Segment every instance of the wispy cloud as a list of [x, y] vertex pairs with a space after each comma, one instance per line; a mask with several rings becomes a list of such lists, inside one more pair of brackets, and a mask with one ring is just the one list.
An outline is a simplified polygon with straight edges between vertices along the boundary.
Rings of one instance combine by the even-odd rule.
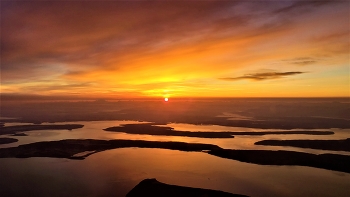
[[282, 61], [289, 63], [289, 64], [293, 64], [303, 66], [313, 64], [317, 62], [318, 62], [318, 60], [310, 57], [299, 57], [301, 58], [297, 58], [284, 60]]
[[295, 72], [273, 72], [259, 73], [247, 74], [242, 76], [236, 77], [234, 77], [218, 78], [222, 80], [233, 81], [246, 79], [258, 81], [265, 80], [276, 79], [285, 77], [294, 75], [303, 74], [304, 72], [297, 71]]
[[305, 9], [314, 9], [320, 6], [324, 6], [330, 4], [344, 3], [345, 2], [337, 1], [298, 1], [291, 3], [292, 4], [280, 8], [274, 11], [274, 13], [278, 14], [282, 13], [282, 14], [299, 12], [300, 14], [300, 10]]

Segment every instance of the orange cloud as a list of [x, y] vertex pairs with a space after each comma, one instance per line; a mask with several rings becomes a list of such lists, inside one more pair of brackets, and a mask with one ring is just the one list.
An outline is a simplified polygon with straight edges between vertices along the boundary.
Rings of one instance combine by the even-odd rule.
[[[309, 78], [299, 75], [297, 79], [309, 83], [317, 83], [312, 87], [304, 86], [315, 89], [324, 89], [325, 85], [318, 80], [323, 77], [323, 73], [333, 73], [333, 77], [346, 78], [337, 70], [344, 70], [348, 60], [349, 33], [348, 26], [348, 8], [341, 2], [282, 2], [278, 4], [263, 2], [123, 2], [69, 2], [2, 2], [1, 13], [2, 34], [1, 39], [1, 75], [2, 91], [6, 93], [16, 93], [63, 94], [121, 96], [160, 96], [164, 94], [176, 96], [236, 96], [241, 95], [252, 96], [262, 94], [266, 96], [280, 96], [274, 92], [274, 84], [264, 87], [266, 92], [259, 92], [255, 83], [248, 81], [244, 83], [219, 80], [223, 76], [242, 76], [229, 79], [268, 79], [283, 78], [278, 82], [291, 87], [292, 83], [283, 77], [300, 74], [309, 71], [315, 74], [314, 78]], [[281, 72], [244, 75], [265, 68], [272, 70], [298, 70], [298, 72]], [[329, 95], [347, 95], [345, 89], [339, 89], [337, 93], [329, 91]], [[298, 93], [297, 88], [290, 89], [296, 89], [285, 95], [305, 95], [306, 91]], [[333, 84], [342, 88], [344, 84]]]

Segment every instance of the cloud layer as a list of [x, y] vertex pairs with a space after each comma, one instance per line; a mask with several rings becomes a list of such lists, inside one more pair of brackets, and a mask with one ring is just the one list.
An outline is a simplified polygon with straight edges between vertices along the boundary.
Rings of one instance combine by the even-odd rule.
[[[318, 80], [324, 77], [322, 73], [335, 73], [329, 78], [341, 78], [343, 83], [345, 77], [339, 75], [348, 63], [349, 45], [349, 10], [346, 2], [328, 1], [317, 2], [303, 1], [262, 2], [256, 1], [181, 2], [171, 1], [137, 2], [116, 1], [3, 1], [1, 5], [1, 76], [2, 92], [7, 93], [67, 94], [72, 95], [84, 94], [120, 96], [158, 96], [166, 92], [171, 95], [178, 96], [202, 95], [209, 96], [214, 92], [222, 96], [236, 96], [227, 94], [225, 88], [235, 88], [242, 89], [241, 94], [250, 95], [241, 87], [233, 86], [228, 82], [217, 80], [220, 76], [239, 76], [230, 80], [246, 79], [261, 80], [278, 78], [300, 74], [306, 71], [311, 71], [317, 75], [312, 78], [305, 78], [305, 83], [317, 84], [313, 88], [326, 89]], [[249, 71], [269, 68], [273, 70], [296, 70], [299, 72], [266, 73], [243, 75]], [[339, 84], [342, 88], [337, 94], [344, 95], [346, 86]], [[275, 94], [272, 90], [266, 94]]]

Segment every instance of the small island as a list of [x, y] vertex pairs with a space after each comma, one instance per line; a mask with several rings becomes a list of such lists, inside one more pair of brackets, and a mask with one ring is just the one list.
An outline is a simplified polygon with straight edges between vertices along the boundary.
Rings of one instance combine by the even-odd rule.
[[25, 133], [14, 133], [16, 134], [12, 134], [11, 136], [29, 136]]
[[278, 151], [272, 150], [239, 150], [223, 149], [218, 150], [212, 150], [208, 151], [209, 154], [224, 158], [237, 160], [243, 162], [258, 164], [263, 165], [293, 165], [313, 167], [344, 172], [350, 173], [350, 156], [346, 155], [330, 154], [313, 154], [300, 152], [279, 150]]
[[180, 186], [167, 184], [160, 182], [155, 179], [144, 179], [129, 192], [126, 196], [127, 197], [142, 197], [146, 196], [151, 197], [180, 197], [178, 196], [185, 197], [240, 197], [246, 197], [245, 195], [233, 194], [221, 191], [206, 189], [199, 188], [195, 188]]
[[348, 139], [338, 140], [264, 140], [256, 142], [255, 145], [261, 145], [280, 146], [287, 146], [303, 148], [319, 149], [323, 150], [344, 151], [350, 151], [350, 138], [346, 138]]
[[58, 125], [54, 124], [46, 125], [36, 125], [32, 124], [34, 125], [22, 125], [10, 126], [0, 127], [0, 135], [12, 134], [16, 134], [17, 132], [21, 132], [37, 130], [69, 130], [83, 128], [84, 126], [85, 125], [77, 124], [66, 124]]
[[175, 130], [172, 127], [160, 126], [155, 125], [155, 123], [145, 123], [143, 124], [127, 124], [119, 126], [110, 127], [103, 130], [108, 131], [121, 132], [131, 134], [149, 135], [164, 136], [179, 136], [188, 137], [211, 138], [234, 138], [234, 135], [256, 135], [260, 136], [262, 135], [291, 134], [296, 134], [319, 135], [331, 135], [335, 133], [331, 131], [279, 131], [257, 132], [232, 132], [230, 131], [216, 132], [182, 131]]
[[13, 143], [18, 141], [18, 139], [12, 138], [0, 138], [0, 144], [6, 144]]
[[127, 124], [119, 126], [106, 128], [105, 131], [109, 131], [120, 132], [131, 134], [151, 135], [162, 136], [178, 136], [189, 137], [210, 138], [234, 138], [230, 132], [199, 132], [181, 131], [177, 131], [172, 128], [173, 127], [158, 126], [154, 125], [151, 123], [146, 123], [144, 124]]

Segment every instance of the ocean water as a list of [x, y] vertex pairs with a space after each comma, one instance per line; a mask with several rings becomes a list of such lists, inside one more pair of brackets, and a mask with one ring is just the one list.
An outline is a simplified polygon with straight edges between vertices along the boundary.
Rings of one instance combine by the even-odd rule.
[[[123, 148], [104, 151], [90, 156], [83, 160], [75, 160], [51, 158], [28, 158], [22, 159], [12, 158], [0, 159], [0, 183], [1, 193], [5, 196], [123, 196], [142, 180], [146, 178], [155, 178], [163, 183], [219, 190], [252, 196], [347, 196], [350, 191], [350, 174], [316, 168], [297, 166], [258, 165], [220, 158], [200, 152], [187, 152], [171, 150], [143, 148]], [[11, 147], [41, 141], [51, 141], [65, 139], [126, 139], [156, 141], [172, 141], [191, 142], [215, 144], [223, 148], [236, 149], [288, 150], [318, 154], [325, 153], [350, 154], [344, 151], [330, 151], [287, 147], [265, 146], [258, 146], [253, 143], [265, 139], [344, 139], [350, 137], [350, 129], [330, 129], [336, 134], [323, 136], [297, 135], [238, 136], [228, 139], [212, 139], [169, 136], [138, 135], [104, 131], [104, 128], [126, 124], [142, 123], [137, 121], [80, 121], [71, 123], [83, 124], [84, 128], [71, 130], [53, 130], [31, 131], [25, 132], [29, 136], [15, 136], [19, 141], [15, 143], [0, 145], [0, 148]], [[213, 125], [200, 125], [172, 123], [167, 125], [177, 130], [194, 131], [270, 131], [264, 129], [229, 127]], [[18, 123], [6, 123], [5, 126], [15, 125]]]

